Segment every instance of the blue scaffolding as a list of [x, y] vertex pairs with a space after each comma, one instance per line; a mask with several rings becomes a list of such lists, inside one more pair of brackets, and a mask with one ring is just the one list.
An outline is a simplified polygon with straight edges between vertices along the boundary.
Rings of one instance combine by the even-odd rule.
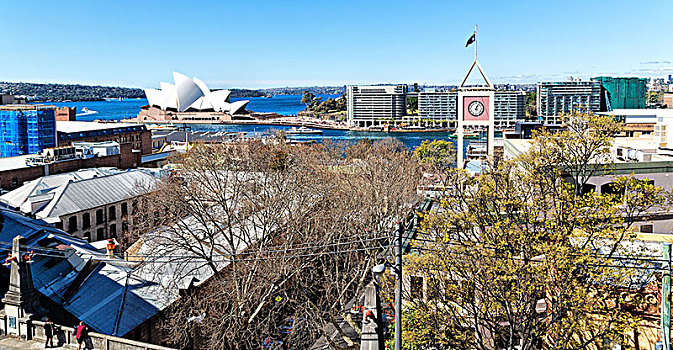
[[36, 106], [34, 109], [6, 109], [0, 110], [0, 157], [10, 157], [31, 154], [36, 154], [46, 148], [56, 147], [56, 132], [55, 111], [52, 109], [47, 109]]

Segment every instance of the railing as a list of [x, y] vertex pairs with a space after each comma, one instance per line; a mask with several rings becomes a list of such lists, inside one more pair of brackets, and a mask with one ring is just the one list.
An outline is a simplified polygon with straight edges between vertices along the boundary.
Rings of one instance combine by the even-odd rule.
[[[88, 349], [113, 350], [173, 350], [172, 348], [111, 336], [92, 332], [88, 332], [88, 340], [85, 341]], [[26, 319], [18, 319], [16, 330], [11, 333], [20, 337], [26, 340], [33, 340], [46, 341], [46, 337], [44, 331], [44, 322]], [[54, 325], [55, 330], [53, 340], [54, 345], [62, 346], [67, 345], [77, 346], [77, 341], [75, 336], [73, 327]], [[0, 318], [0, 333], [7, 334], [8, 318], [4, 316]]]

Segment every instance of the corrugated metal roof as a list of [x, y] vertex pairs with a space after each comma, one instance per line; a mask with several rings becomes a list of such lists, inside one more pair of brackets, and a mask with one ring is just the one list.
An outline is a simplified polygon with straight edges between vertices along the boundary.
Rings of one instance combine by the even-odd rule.
[[133, 267], [125, 266], [123, 261], [98, 261], [93, 259], [99, 252], [86, 241], [69, 236], [57, 229], [43, 225], [42, 221], [30, 219], [8, 210], [0, 210], [0, 255], [8, 250], [14, 237], [20, 235], [26, 238], [26, 245], [53, 248], [61, 251], [51, 251], [49, 256], [36, 255], [34, 262], [30, 265], [35, 288], [41, 293], [78, 319], [83, 321], [96, 331], [105, 334], [123, 336], [168, 306], [178, 298], [177, 290], [164, 288], [161, 284], [139, 277], [142, 265]]
[[129, 199], [145, 193], [146, 189], [150, 188], [156, 184], [157, 178], [141, 170], [132, 170], [123, 173], [83, 180], [66, 184], [59, 192], [55, 194], [54, 199], [42, 210], [36, 214], [36, 217], [42, 218], [51, 217], [59, 217], [64, 215], [107, 205]]
[[46, 176], [27, 182], [22, 186], [10, 192], [0, 196], [0, 202], [5, 204], [11, 208], [16, 209], [30, 199], [32, 199], [36, 196], [46, 193], [55, 188], [61, 186], [70, 181], [78, 181], [95, 177], [104, 176], [121, 172], [122, 171], [115, 168], [92, 168], [90, 169], [82, 169], [78, 171]]

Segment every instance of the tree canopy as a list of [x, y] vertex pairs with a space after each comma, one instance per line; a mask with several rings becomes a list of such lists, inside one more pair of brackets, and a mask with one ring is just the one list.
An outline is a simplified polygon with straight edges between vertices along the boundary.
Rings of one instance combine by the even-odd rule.
[[587, 191], [585, 185], [596, 176], [610, 176], [611, 165], [607, 152], [618, 125], [609, 118], [578, 112], [565, 120], [566, 130], [554, 133], [543, 131], [535, 135], [529, 151], [513, 159], [491, 159], [485, 173], [475, 179], [460, 169], [446, 168], [446, 193], [435, 212], [426, 216], [415, 251], [405, 257], [405, 269], [412, 280], [407, 297], [411, 300], [402, 317], [404, 342], [408, 349], [437, 348], [472, 349], [585, 349], [600, 348], [609, 340], [624, 341], [626, 333], [638, 324], [638, 315], [630, 312], [636, 301], [627, 304], [621, 292], [642, 288], [643, 269], [627, 268], [642, 251], [634, 248], [634, 224], [651, 210], [668, 206], [670, 194], [644, 180], [630, 176], [612, 177], [614, 191], [603, 192]]

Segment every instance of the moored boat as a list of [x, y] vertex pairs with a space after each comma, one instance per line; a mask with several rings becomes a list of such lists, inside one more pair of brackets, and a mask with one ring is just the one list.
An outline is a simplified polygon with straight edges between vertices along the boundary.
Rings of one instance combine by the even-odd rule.
[[287, 133], [285, 134], [292, 135], [317, 135], [322, 134], [322, 131], [305, 127], [306, 126], [302, 126], [298, 128], [297, 127], [293, 127], [285, 132]]

